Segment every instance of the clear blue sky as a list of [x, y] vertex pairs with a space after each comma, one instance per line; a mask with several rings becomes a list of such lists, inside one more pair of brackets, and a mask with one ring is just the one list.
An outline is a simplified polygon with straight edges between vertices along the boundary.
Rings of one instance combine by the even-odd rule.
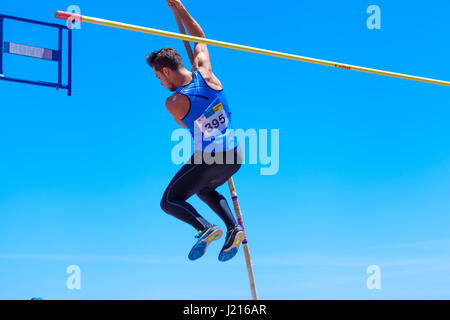
[[[233, 114], [235, 128], [280, 129], [280, 167], [276, 176], [259, 175], [261, 165], [245, 165], [234, 177], [247, 231], [259, 296], [263, 299], [438, 299], [450, 298], [450, 234], [450, 88], [332, 68], [209, 46], [213, 70], [224, 86]], [[147, 53], [168, 46], [177, 49], [188, 64], [182, 41], [82, 23], [82, 30], [74, 30], [73, 97], [67, 97], [65, 91], [0, 81], [0, 299], [28, 299], [35, 296], [47, 299], [249, 299], [250, 294], [243, 252], [226, 264], [216, 260], [223, 239], [213, 244], [202, 259], [191, 263], [186, 257], [194, 241], [194, 229], [161, 211], [159, 204], [164, 189], [179, 167], [170, 161], [171, 133], [177, 126], [163, 104], [170, 92], [162, 86], [144, 60]], [[185, 0], [185, 5], [209, 38], [307, 56], [450, 81], [449, 2], [444, 0], [418, 1], [287, 1], [281, 2], [229, 0], [225, 2]], [[178, 30], [167, 1], [129, 1], [113, 4], [109, 1], [5, 1], [0, 4], [0, 13], [59, 23], [53, 13], [75, 3], [86, 15], [173, 31]], [[56, 70], [49, 62], [6, 56], [5, 73], [52, 78]], [[7, 40], [54, 48], [54, 35], [39, 28], [29, 29], [20, 24], [8, 29]], [[366, 268], [372, 264], [381, 267], [381, 290], [366, 289]], [[66, 289], [66, 267], [77, 264], [81, 269], [81, 290]], [[366, 25], [368, 5], [381, 7], [381, 30], [369, 30]], [[224, 224], [195, 196], [190, 201], [210, 222]], [[218, 189], [229, 198], [226, 184]]]

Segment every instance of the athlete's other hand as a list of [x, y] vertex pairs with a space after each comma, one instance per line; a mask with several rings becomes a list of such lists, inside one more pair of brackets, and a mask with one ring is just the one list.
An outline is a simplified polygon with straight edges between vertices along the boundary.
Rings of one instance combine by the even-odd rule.
[[181, 5], [182, 7], [182, 4], [180, 0], [167, 0], [167, 2], [169, 6], [169, 7], [174, 8], [175, 8], [175, 9], [180, 7]]

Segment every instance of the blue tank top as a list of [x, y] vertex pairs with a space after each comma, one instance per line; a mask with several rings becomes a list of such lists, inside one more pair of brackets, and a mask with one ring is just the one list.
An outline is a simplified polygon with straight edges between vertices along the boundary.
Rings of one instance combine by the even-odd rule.
[[231, 113], [223, 89], [218, 91], [209, 87], [198, 70], [192, 72], [193, 77], [192, 81], [187, 85], [178, 87], [175, 92], [181, 94], [186, 95], [190, 101], [190, 109], [182, 121], [190, 131], [194, 141], [194, 150], [200, 150], [206, 152], [224, 152], [235, 148], [237, 144], [231, 125]]

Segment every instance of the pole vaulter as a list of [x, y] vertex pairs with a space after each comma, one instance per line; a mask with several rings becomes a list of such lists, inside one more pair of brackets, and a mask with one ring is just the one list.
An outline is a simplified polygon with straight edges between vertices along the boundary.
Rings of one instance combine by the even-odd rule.
[[[250, 285], [251, 294], [253, 300], [257, 300], [256, 288], [252, 265], [248, 243], [246, 233], [245, 237], [242, 243], [246, 264]], [[234, 183], [232, 176], [228, 181], [228, 184], [233, 203], [234, 208], [236, 216], [238, 222], [242, 227], [245, 230], [241, 211]], [[173, 12], [178, 26], [181, 34], [186, 34], [185, 30], [182, 22], [176, 9], [172, 7]], [[184, 44], [192, 66], [194, 64], [194, 57], [190, 43], [184, 40]]]
[[[237, 222], [237, 232], [232, 228], [227, 233], [227, 238], [224, 247], [219, 255], [219, 261], [226, 261], [231, 258], [236, 254], [239, 243], [242, 243], [250, 285], [252, 300], [258, 300], [251, 259], [241, 211], [232, 175], [225, 179], [227, 179], [230, 192], [232, 199]], [[189, 259], [195, 260], [202, 256], [210, 242], [219, 239], [222, 233], [220, 229], [215, 225], [209, 226], [203, 230], [199, 230], [199, 240], [189, 254]], [[185, 16], [189, 15], [179, 0], [166, 0], [172, 9], [181, 34], [187, 38], [183, 39], [185, 47], [191, 63], [193, 67], [197, 65], [193, 52], [188, 40], [196, 39], [199, 37], [186, 35], [185, 30], [175, 3], [177, 3], [178, 9], [183, 8]], [[177, 187], [173, 188], [172, 181], [164, 194], [162, 204], [163, 210], [188, 223], [189, 219], [182, 219], [184, 215], [170, 212], [170, 200], [166, 199], [169, 195], [171, 189], [177, 189]], [[89, 21], [99, 21], [94, 19], [90, 20], [86, 17], [78, 15], [74, 16], [69, 13], [57, 11], [56, 18], [63, 18], [68, 20]], [[211, 205], [214, 199], [214, 196], [206, 195], [202, 192], [198, 193], [200, 198], [217, 211], [217, 206]], [[177, 176], [173, 180], [178, 181], [188, 173], [192, 171], [192, 167], [185, 167], [186, 169], [182, 168]], [[113, 26], [112, 22], [104, 25]], [[195, 41], [196, 45], [203, 42]], [[204, 241], [203, 238], [204, 234], [207, 234]], [[228, 207], [222, 203], [223, 208]], [[176, 121], [180, 124], [184, 126], [180, 121]], [[190, 16], [188, 21], [192, 21]], [[229, 244], [233, 244], [229, 249]], [[168, 86], [167, 81], [164, 85]], [[180, 207], [179, 202], [176, 206]], [[218, 215], [222, 218], [224, 215]], [[204, 243], [202, 247], [202, 240]]]
[[423, 82], [447, 86], [450, 86], [450, 82], [441, 80], [387, 71], [341, 63], [319, 59], [312, 58], [253, 47], [220, 41], [172, 32], [118, 22], [82, 15], [61, 11], [56, 11], [55, 17], [66, 20], [74, 20], [101, 25], [145, 33], [188, 41], [198, 42], [237, 50], [250, 52], [282, 58], [322, 65], [374, 74], [410, 80]]

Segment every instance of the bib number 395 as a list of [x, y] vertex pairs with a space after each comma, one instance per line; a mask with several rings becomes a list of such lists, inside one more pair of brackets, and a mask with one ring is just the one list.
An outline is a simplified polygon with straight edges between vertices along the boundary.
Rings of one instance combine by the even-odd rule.
[[227, 128], [229, 120], [223, 107], [224, 106], [220, 103], [211, 109], [206, 112], [195, 121], [196, 124], [202, 132], [206, 138], [220, 134], [223, 130]]

